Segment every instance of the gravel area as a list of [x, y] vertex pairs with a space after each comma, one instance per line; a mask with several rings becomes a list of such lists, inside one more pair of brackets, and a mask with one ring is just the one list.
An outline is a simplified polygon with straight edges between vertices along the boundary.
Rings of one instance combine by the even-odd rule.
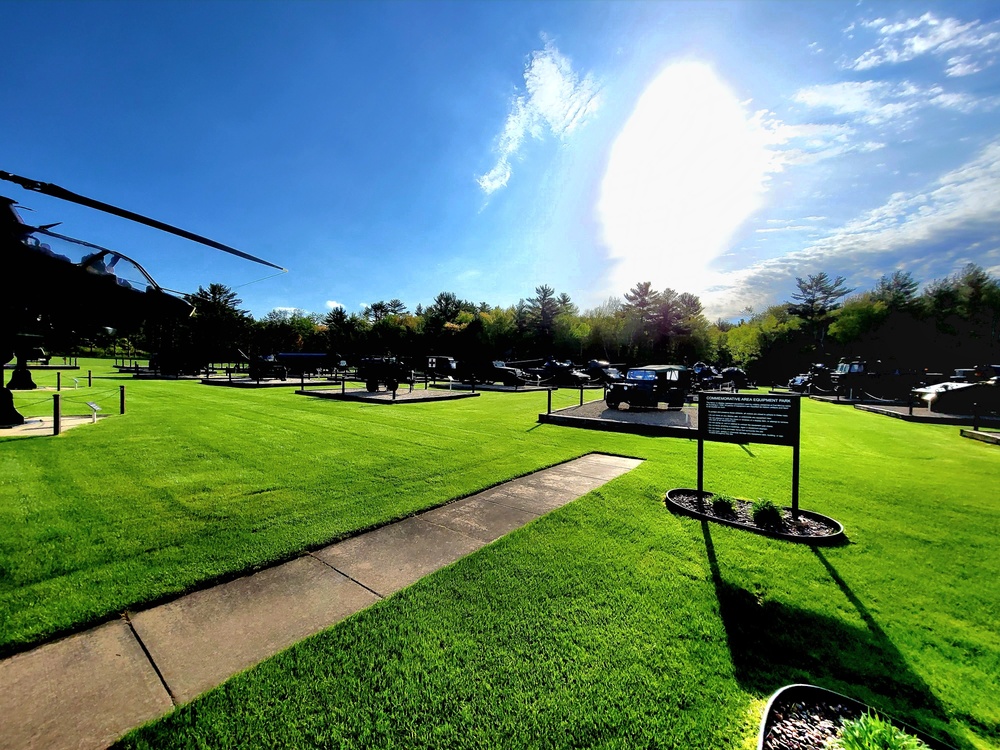
[[822, 750], [830, 740], [835, 738], [843, 722], [848, 719], [858, 718], [859, 713], [856, 707], [837, 703], [791, 702], [775, 704], [772, 708], [773, 721], [764, 739], [762, 750]]
[[477, 397], [478, 393], [452, 391], [431, 389], [415, 389], [411, 391], [406, 388], [400, 388], [393, 398], [393, 392], [382, 390], [375, 392], [368, 392], [365, 388], [357, 389], [348, 388], [343, 393], [339, 387], [327, 388], [314, 387], [296, 391], [296, 394], [322, 398], [359, 401], [373, 403], [417, 403], [431, 401], [441, 401]]
[[563, 416], [591, 419], [596, 419], [629, 424], [642, 424], [697, 429], [697, 406], [692, 405], [677, 409], [668, 409], [665, 405], [654, 409], [633, 408], [612, 410], [607, 407], [606, 403], [603, 399], [588, 402], [583, 405], [559, 410], [558, 415]]

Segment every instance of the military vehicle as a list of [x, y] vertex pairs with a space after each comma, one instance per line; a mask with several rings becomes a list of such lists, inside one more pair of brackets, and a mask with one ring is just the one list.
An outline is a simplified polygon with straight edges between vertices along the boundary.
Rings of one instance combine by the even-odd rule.
[[745, 371], [738, 367], [725, 367], [719, 373], [719, 377], [722, 387], [728, 387], [739, 390], [750, 388], [754, 386], [753, 382]]
[[612, 384], [606, 395], [606, 403], [609, 408], [616, 409], [625, 404], [631, 407], [655, 408], [661, 403], [666, 403], [670, 409], [682, 407], [693, 384], [693, 372], [683, 365], [650, 365], [628, 369], [625, 380]]
[[433, 379], [445, 379], [457, 377], [457, 368], [458, 364], [454, 358], [449, 356], [433, 355], [428, 355], [425, 370], [426, 374]]
[[827, 365], [820, 363], [813, 363], [807, 373], [801, 373], [788, 380], [787, 387], [791, 390], [801, 393], [811, 393], [815, 391], [825, 391], [832, 392], [834, 388], [830, 369]]
[[593, 382], [609, 384], [623, 380], [624, 376], [620, 370], [605, 360], [599, 360], [593, 359], [589, 361], [584, 373], [590, 377]]
[[864, 399], [906, 401], [913, 389], [944, 380], [944, 375], [923, 370], [909, 370], [885, 368], [880, 361], [873, 364], [859, 358], [843, 358], [831, 374], [831, 379], [838, 395], [854, 399]]
[[373, 393], [378, 391], [379, 387], [384, 384], [389, 391], [395, 392], [399, 387], [400, 383], [413, 381], [412, 371], [396, 358], [397, 357], [363, 357], [358, 364], [357, 373], [357, 378], [366, 383], [366, 390]]
[[498, 382], [508, 386], [518, 386], [538, 383], [538, 378], [521, 369], [507, 365], [504, 361], [474, 362], [463, 360], [458, 362], [456, 370], [458, 379], [465, 383], [472, 384], [476, 383], [489, 384]]
[[1000, 375], [984, 380], [969, 382], [959, 382], [951, 381], [912, 389], [912, 395], [925, 403], [929, 411], [943, 413], [968, 415], [973, 414], [990, 414], [1000, 416]]
[[704, 362], [699, 361], [694, 363], [690, 368], [692, 376], [692, 384], [695, 389], [700, 390], [717, 390], [721, 385], [721, 381], [719, 377], [719, 373], [715, 367]]
[[250, 358], [248, 370], [248, 375], [251, 380], [263, 380], [276, 379], [286, 381], [288, 374], [287, 368], [281, 363], [280, 363], [275, 355], [270, 354], [268, 355], [261, 355]]
[[535, 376], [542, 385], [577, 387], [588, 385], [592, 382], [590, 376], [579, 370], [571, 361], [559, 361], [550, 358], [545, 360], [540, 367], [527, 369], [527, 374]]
[[[193, 309], [183, 294], [162, 288], [138, 263], [123, 253], [52, 231], [59, 222], [35, 226], [26, 224], [15, 209], [16, 201], [0, 195], [0, 260], [5, 271], [0, 286], [0, 364], [18, 358], [12, 379], [15, 388], [34, 388], [27, 364], [31, 350], [54, 331], [135, 328], [147, 321], [168, 330], [176, 320], [189, 316]], [[183, 229], [72, 192], [58, 186], [0, 171], [0, 178], [26, 189], [124, 218], [284, 271], [281, 267]], [[14, 408], [9, 386], [0, 391], [0, 425], [23, 425], [23, 418]]]

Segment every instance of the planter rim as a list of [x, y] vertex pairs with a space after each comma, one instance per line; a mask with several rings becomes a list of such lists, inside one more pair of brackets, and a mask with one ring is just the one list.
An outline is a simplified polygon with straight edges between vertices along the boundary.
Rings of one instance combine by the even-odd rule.
[[[686, 507], [673, 500], [678, 494], [697, 495], [699, 490], [691, 488], [675, 488], [667, 491], [665, 498], [666, 505], [675, 512], [697, 518], [749, 531], [760, 535], [797, 543], [828, 546], [843, 544], [848, 541], [842, 524], [837, 520], [819, 513], [799, 508], [798, 514], [831, 526], [836, 530], [832, 533], [820, 536], [810, 536], [798, 535], [764, 529], [757, 526], [704, 513]], [[701, 494], [707, 498], [715, 494], [704, 490]], [[784, 506], [784, 510], [792, 510], [788, 507]]]
[[[791, 696], [808, 695], [814, 700], [834, 701], [853, 705], [861, 711], [872, 710], [873, 707], [858, 700], [819, 686], [803, 683], [797, 683], [784, 686], [775, 691], [770, 697], [763, 712], [758, 735], [757, 750], [763, 750], [766, 735], [772, 724], [772, 710], [775, 703], [781, 699], [787, 699]], [[924, 733], [886, 713], [878, 709], [874, 709], [881, 717], [888, 720], [893, 724], [921, 740], [933, 750], [957, 750], [952, 746], [944, 743]]]

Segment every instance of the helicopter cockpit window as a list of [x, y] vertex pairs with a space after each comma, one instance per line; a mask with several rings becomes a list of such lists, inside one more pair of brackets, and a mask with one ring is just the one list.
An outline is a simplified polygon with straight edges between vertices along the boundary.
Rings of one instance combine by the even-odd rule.
[[67, 262], [72, 262], [69, 256], [56, 252], [49, 243], [41, 241], [33, 235], [29, 235], [24, 238], [24, 244], [39, 252]]
[[89, 272], [97, 275], [113, 277], [119, 286], [129, 289], [146, 290], [151, 282], [135, 263], [123, 255], [107, 251], [90, 255], [81, 260], [80, 265]]

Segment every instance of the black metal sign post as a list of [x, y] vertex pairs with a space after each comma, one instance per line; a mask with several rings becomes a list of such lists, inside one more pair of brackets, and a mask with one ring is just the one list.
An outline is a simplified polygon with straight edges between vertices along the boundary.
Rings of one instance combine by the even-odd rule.
[[703, 491], [704, 455], [704, 440], [744, 444], [750, 442], [791, 446], [793, 450], [792, 481], [792, 515], [797, 518], [798, 510], [800, 410], [800, 399], [799, 395], [773, 394], [765, 395], [711, 392], [701, 392], [699, 396], [698, 423], [698, 488], [699, 496]]

